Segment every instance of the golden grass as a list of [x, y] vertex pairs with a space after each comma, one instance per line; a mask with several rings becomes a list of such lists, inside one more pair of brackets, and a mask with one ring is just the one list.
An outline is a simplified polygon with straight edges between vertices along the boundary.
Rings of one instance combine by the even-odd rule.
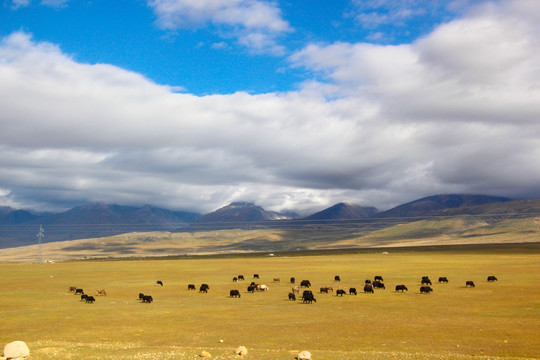
[[[205, 349], [216, 359], [238, 359], [233, 350], [241, 344], [249, 349], [248, 359], [292, 359], [300, 350], [309, 350], [315, 359], [508, 359], [536, 359], [540, 353], [538, 326], [540, 322], [539, 245], [517, 246], [484, 250], [480, 247], [465, 251], [460, 249], [422, 250], [390, 250], [386, 256], [377, 250], [338, 255], [253, 257], [236, 257], [172, 260], [102, 261], [59, 262], [50, 264], [1, 263], [0, 343], [4, 344], [15, 339], [25, 340], [31, 346], [31, 359], [194, 359]], [[362, 288], [364, 280], [378, 274], [384, 276], [387, 289], [370, 294], [346, 295], [342, 297], [318, 293], [321, 286]], [[288, 282], [290, 276], [311, 281], [318, 302], [310, 305], [286, 299], [291, 286]], [[69, 286], [83, 287], [91, 295], [99, 288], [107, 289], [108, 297], [98, 297], [95, 304], [85, 304], [67, 290]], [[434, 280], [443, 275], [449, 278], [449, 284], [434, 284], [434, 293], [427, 295], [419, 294], [419, 279], [426, 274]], [[260, 273], [260, 282], [270, 286], [269, 292], [248, 294], [246, 288], [254, 273]], [[199, 285], [204, 282], [210, 285], [209, 294], [187, 291], [187, 283]], [[141, 304], [137, 299], [139, 291], [154, 296], [153, 304]], [[410, 292], [401, 294], [393, 291], [394, 285], [404, 283]], [[241, 299], [230, 299], [228, 295], [230, 289], [240, 289]], [[232, 277], [240, 274], [246, 275], [246, 282], [232, 283]], [[486, 276], [494, 273], [500, 280], [495, 283], [487, 283]], [[475, 280], [475, 289], [465, 288], [465, 280]], [[341, 275], [342, 283], [333, 282], [334, 275]], [[164, 281], [164, 288], [154, 285], [157, 279]], [[274, 277], [279, 277], [282, 282], [272, 283]]]

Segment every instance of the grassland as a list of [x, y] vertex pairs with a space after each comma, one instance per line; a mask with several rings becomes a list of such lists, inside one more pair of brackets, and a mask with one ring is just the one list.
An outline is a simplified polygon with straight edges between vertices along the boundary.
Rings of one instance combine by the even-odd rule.
[[[2, 324], [0, 344], [17, 339], [26, 341], [32, 350], [31, 359], [196, 359], [203, 349], [211, 353], [213, 359], [238, 359], [233, 350], [241, 344], [249, 349], [246, 359], [292, 359], [300, 350], [309, 350], [316, 359], [538, 359], [540, 352], [538, 332], [540, 321], [540, 244], [517, 244], [486, 247], [476, 246], [389, 249], [367, 250], [270, 256], [233, 256], [153, 260], [76, 261], [45, 264], [19, 263], [0, 263], [0, 316]], [[387, 288], [371, 294], [337, 296], [318, 293], [321, 286], [362, 288], [365, 279], [373, 279], [374, 275], [383, 275]], [[286, 299], [291, 287], [288, 281], [291, 276], [311, 280], [317, 300], [313, 305]], [[108, 297], [98, 297], [94, 304], [83, 303], [67, 289], [76, 285], [93, 294], [97, 288], [107, 289]], [[436, 280], [440, 276], [448, 276], [449, 284], [433, 284], [434, 292], [428, 295], [419, 294], [419, 280], [425, 274]], [[254, 273], [260, 273], [260, 282], [270, 286], [269, 292], [249, 294], [246, 289]], [[187, 291], [187, 284], [194, 283], [198, 286], [204, 282], [210, 285], [209, 294]], [[137, 299], [139, 291], [154, 296], [153, 304], [142, 304]], [[408, 285], [409, 293], [396, 293], [393, 289], [397, 283]], [[228, 298], [230, 289], [240, 289], [241, 299]], [[232, 277], [244, 273], [246, 281], [233, 284]], [[465, 288], [465, 280], [475, 280], [476, 288]], [[493, 273], [499, 282], [488, 283], [485, 278]], [[157, 279], [164, 281], [164, 288], [154, 285]], [[341, 283], [333, 282], [334, 275], [341, 275]], [[282, 279], [279, 283], [272, 282], [275, 277]]]

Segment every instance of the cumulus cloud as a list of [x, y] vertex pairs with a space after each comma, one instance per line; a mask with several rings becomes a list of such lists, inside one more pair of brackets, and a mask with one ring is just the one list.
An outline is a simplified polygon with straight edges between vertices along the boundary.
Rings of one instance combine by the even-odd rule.
[[[385, 146], [402, 146], [405, 139], [411, 139], [402, 158], [405, 164], [414, 157], [412, 164], [423, 165], [427, 182], [433, 185], [440, 184], [456, 190], [463, 189], [476, 192], [501, 192], [509, 195], [536, 194], [539, 169], [534, 160], [540, 144], [539, 133], [540, 103], [534, 99], [540, 98], [539, 41], [538, 12], [540, 5], [532, 6], [530, 2], [516, 1], [497, 6], [491, 4], [478, 8], [468, 16], [440, 26], [429, 35], [409, 45], [387, 46], [341, 43], [326, 45], [310, 45], [291, 57], [291, 61], [323, 75], [333, 94], [349, 99], [356, 98], [369, 101], [381, 110], [376, 119], [387, 122], [386, 129], [402, 129], [393, 136], [394, 142], [384, 142]], [[419, 174], [412, 166], [412, 173]]]
[[233, 37], [238, 39], [238, 43], [256, 52], [266, 52], [280, 54], [284, 53], [284, 48], [277, 43], [276, 39], [279, 35], [292, 30], [288, 22], [282, 18], [281, 12], [276, 3], [257, 0], [202, 0], [198, 1], [182, 0], [148, 0], [148, 4], [153, 10], [157, 17], [157, 22], [161, 28], [172, 30], [183, 28], [200, 27], [210, 24], [221, 29], [221, 34], [225, 37]]
[[101, 201], [125, 204], [150, 204], [172, 208], [209, 212], [232, 201], [249, 200], [271, 210], [293, 209], [307, 214], [344, 200], [384, 209], [419, 197], [440, 193], [477, 193], [512, 196], [539, 196], [540, 170], [537, 160], [540, 153], [540, 83], [539, 8], [519, 1], [483, 6], [461, 18], [442, 25], [423, 38], [406, 45], [387, 46], [359, 43], [311, 44], [289, 58], [293, 66], [305, 68], [315, 75], [297, 91], [284, 93], [250, 94], [240, 92], [223, 95], [194, 96], [157, 84], [142, 76], [110, 65], [78, 63], [52, 44], [34, 41], [29, 34], [18, 32], [4, 38], [0, 44], [0, 184], [0, 198], [13, 205], [70, 207], [85, 201]]

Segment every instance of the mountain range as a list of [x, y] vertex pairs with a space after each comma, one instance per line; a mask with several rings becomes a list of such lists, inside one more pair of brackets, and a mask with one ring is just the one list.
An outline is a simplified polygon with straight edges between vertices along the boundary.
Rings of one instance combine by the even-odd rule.
[[371, 222], [373, 228], [380, 228], [390, 224], [409, 222], [436, 216], [488, 215], [492, 217], [522, 214], [538, 215], [538, 201], [532, 200], [535, 205], [523, 206], [525, 200], [513, 200], [508, 198], [480, 195], [445, 194], [430, 196], [410, 202], [382, 212], [373, 207], [365, 207], [343, 202], [303, 218], [294, 212], [282, 213], [268, 211], [250, 202], [235, 202], [208, 214], [169, 210], [152, 206], [134, 207], [100, 203], [78, 206], [61, 213], [41, 214], [30, 211], [0, 206], [0, 248], [6, 248], [34, 244], [41, 224], [45, 230], [44, 242], [50, 242], [79, 239], [102, 237], [134, 232], [168, 231], [173, 232], [259, 227], [268, 228], [284, 228], [308, 226], [310, 224], [359, 221]]

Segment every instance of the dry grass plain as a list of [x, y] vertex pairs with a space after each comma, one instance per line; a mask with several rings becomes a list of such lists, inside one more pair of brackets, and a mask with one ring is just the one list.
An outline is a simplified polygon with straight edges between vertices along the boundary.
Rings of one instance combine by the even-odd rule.
[[[300, 350], [310, 350], [314, 360], [349, 359], [540, 359], [540, 246], [536, 244], [512, 244], [514, 245], [394, 249], [357, 250], [340, 253], [299, 253], [295, 255], [257, 256], [237, 256], [148, 260], [75, 261], [44, 264], [22, 263], [1, 263], [0, 293], [1, 345], [16, 339], [25, 341], [31, 347], [31, 360], [58, 359], [196, 359], [204, 349], [212, 354], [212, 359], [240, 359], [233, 351], [242, 344], [249, 349], [245, 359], [293, 359]], [[383, 275], [387, 290], [375, 290], [375, 294], [344, 295], [318, 294], [321, 286], [362, 289], [364, 280], [376, 275]], [[309, 305], [287, 300], [290, 276], [311, 281], [317, 302]], [[99, 287], [107, 290], [107, 297], [98, 297], [94, 304], [83, 303], [67, 289], [76, 285], [92, 295]], [[419, 294], [420, 279], [424, 274], [435, 280], [440, 276], [448, 276], [449, 284], [433, 283], [434, 293], [427, 295]], [[249, 294], [246, 289], [254, 273], [260, 274], [260, 282], [270, 286], [269, 292]], [[207, 295], [187, 290], [187, 284], [192, 283], [198, 287], [203, 282], [211, 285]], [[153, 295], [154, 303], [144, 305], [137, 300], [139, 292]], [[410, 292], [395, 293], [395, 284], [406, 284]], [[230, 289], [240, 289], [242, 298], [228, 298]], [[492, 274], [498, 276], [499, 282], [488, 283], [485, 278]], [[247, 280], [233, 283], [232, 277], [244, 274]], [[474, 280], [476, 288], [465, 288], [466, 280]], [[155, 286], [156, 280], [163, 280], [165, 287]], [[334, 282], [334, 275], [340, 275], [342, 282]]]

